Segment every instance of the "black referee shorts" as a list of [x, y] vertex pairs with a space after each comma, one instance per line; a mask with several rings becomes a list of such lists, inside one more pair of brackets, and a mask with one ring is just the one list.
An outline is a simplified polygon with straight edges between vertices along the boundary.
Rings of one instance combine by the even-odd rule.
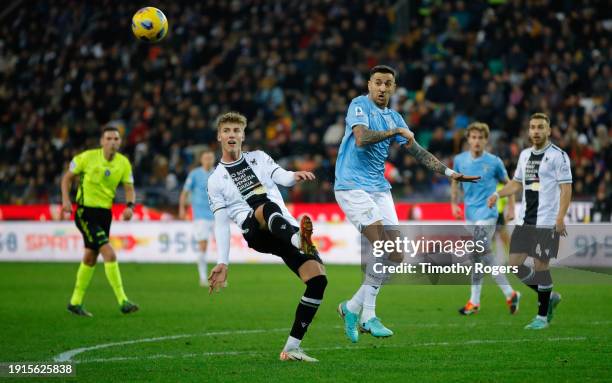
[[110, 209], [86, 207], [78, 205], [75, 217], [75, 223], [84, 238], [85, 248], [97, 251], [104, 245], [108, 243], [109, 241], [110, 228], [112, 220], [112, 214]]
[[261, 253], [267, 253], [275, 255], [281, 258], [284, 262], [295, 274], [299, 276], [298, 270], [302, 264], [309, 260], [314, 260], [322, 264], [324, 264], [318, 255], [306, 255], [290, 244], [287, 244], [267, 230], [259, 229], [259, 223], [256, 219], [252, 211], [242, 225], [243, 236], [249, 247]]
[[510, 254], [526, 253], [529, 256], [537, 259], [546, 260], [557, 257], [559, 247], [560, 237], [554, 228], [541, 228], [531, 225], [523, 225], [515, 227], [511, 237], [510, 246]]

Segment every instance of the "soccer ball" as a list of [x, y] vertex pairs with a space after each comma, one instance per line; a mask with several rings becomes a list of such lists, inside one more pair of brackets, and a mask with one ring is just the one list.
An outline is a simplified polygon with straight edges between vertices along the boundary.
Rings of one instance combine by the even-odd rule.
[[149, 42], [157, 42], [163, 39], [167, 35], [168, 29], [168, 22], [166, 17], [161, 10], [153, 7], [145, 7], [138, 10], [134, 15], [132, 19], [132, 32], [138, 39]]

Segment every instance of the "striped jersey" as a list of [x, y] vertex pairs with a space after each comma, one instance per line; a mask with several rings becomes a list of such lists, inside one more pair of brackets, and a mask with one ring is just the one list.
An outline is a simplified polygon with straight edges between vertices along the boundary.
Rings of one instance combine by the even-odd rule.
[[253, 152], [243, 152], [239, 159], [230, 163], [220, 161], [208, 179], [208, 190], [209, 204], [213, 213], [220, 209], [227, 209], [229, 218], [240, 227], [254, 207], [259, 205], [263, 199], [270, 200], [279, 206], [284, 217], [294, 226], [299, 226], [297, 222], [285, 205], [281, 194], [276, 184], [272, 179], [274, 172], [281, 168], [269, 155], [262, 151], [258, 150]]
[[533, 148], [524, 149], [520, 155], [514, 177], [515, 181], [522, 183], [523, 187], [523, 203], [518, 217], [520, 224], [543, 226], [554, 226], [559, 209], [560, 201], [560, 184], [572, 183], [572, 174], [568, 155], [558, 147], [550, 143], [546, 147], [538, 151]]

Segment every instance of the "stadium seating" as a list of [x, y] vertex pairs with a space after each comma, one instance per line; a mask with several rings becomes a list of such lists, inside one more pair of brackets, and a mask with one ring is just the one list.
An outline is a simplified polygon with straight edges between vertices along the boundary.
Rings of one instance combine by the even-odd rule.
[[[249, 116], [248, 147], [265, 149], [285, 167], [316, 171], [318, 183], [291, 190], [290, 200], [297, 202], [333, 202], [334, 165], [348, 102], [366, 89], [367, 69], [374, 64], [387, 63], [399, 69], [398, 91], [391, 103], [402, 112], [421, 143], [449, 164], [463, 146], [463, 129], [475, 118], [492, 125], [491, 150], [503, 158], [511, 175], [520, 149], [526, 145], [526, 118], [535, 111], [547, 112], [552, 118], [554, 142], [570, 154], [573, 165], [575, 196], [592, 199], [598, 188], [612, 190], [611, 43], [609, 22], [604, 24], [605, 2], [541, 1], [537, 2], [435, 1], [410, 2], [408, 19], [398, 19], [389, 0], [386, 7], [367, 2], [314, 0], [271, 2], [253, 0], [236, 2], [213, 1], [209, 2], [173, 1], [165, 11], [171, 25], [167, 40], [157, 45], [142, 44], [131, 36], [129, 22], [134, 9], [121, 1], [74, 2], [56, 1], [22, 2], [0, 26], [0, 203], [42, 203], [59, 201], [59, 178], [74, 153], [97, 145], [100, 125], [111, 121], [124, 131], [124, 150], [133, 162], [139, 201], [158, 206], [178, 204], [177, 193], [199, 147], [215, 144], [214, 118], [221, 112], [236, 109]], [[399, 200], [448, 200], [448, 181], [431, 175], [399, 148], [391, 156], [393, 192]]]

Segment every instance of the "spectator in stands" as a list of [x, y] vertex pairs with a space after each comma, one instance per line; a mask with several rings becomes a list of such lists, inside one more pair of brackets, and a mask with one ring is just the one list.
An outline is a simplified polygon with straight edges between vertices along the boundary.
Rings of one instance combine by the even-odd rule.
[[[274, 155], [278, 161], [314, 164], [322, 194], [297, 192], [289, 197], [293, 200], [334, 199], [329, 191], [337, 151], [331, 150], [342, 126], [343, 106], [365, 88], [365, 72], [376, 63], [388, 63], [399, 68], [396, 108], [402, 112], [420, 142], [429, 142], [446, 160], [462, 149], [459, 141], [445, 142], [476, 118], [503, 132], [505, 147], [518, 148], [525, 146], [526, 117], [537, 110], [552, 115], [553, 140], [570, 154], [577, 180], [576, 198], [592, 199], [592, 187], [604, 182], [609, 189], [612, 158], [609, 141], [612, 133], [611, 73], [612, 47], [605, 21], [608, 11], [606, 2], [503, 2], [497, 5], [486, 1], [429, 2], [427, 12], [419, 13], [418, 2], [411, 2], [411, 20], [395, 19], [391, 0], [376, 3], [325, 0], [269, 2], [194, 2], [180, 0], [168, 4], [164, 11], [171, 22], [171, 32], [164, 43], [153, 45], [142, 44], [127, 33], [134, 8], [124, 1], [81, 2], [44, 0], [33, 3], [22, 2], [8, 13], [11, 20], [0, 27], [0, 203], [58, 202], [59, 191], [52, 189], [73, 155], [97, 143], [97, 127], [110, 121], [120, 124], [127, 143], [124, 151], [133, 162], [138, 190], [153, 188], [157, 204], [177, 204], [175, 185], [184, 181], [190, 157], [189, 148], [197, 144], [216, 145], [213, 118], [224, 110], [237, 109], [248, 115], [251, 142]], [[394, 150], [389, 161], [398, 171], [393, 190], [397, 199], [432, 198], [433, 193], [415, 194], [438, 182], [422, 176], [418, 166], [405, 160], [403, 150]], [[401, 22], [409, 25], [406, 35], [399, 35]], [[516, 157], [506, 158], [510, 171], [515, 165]]]

